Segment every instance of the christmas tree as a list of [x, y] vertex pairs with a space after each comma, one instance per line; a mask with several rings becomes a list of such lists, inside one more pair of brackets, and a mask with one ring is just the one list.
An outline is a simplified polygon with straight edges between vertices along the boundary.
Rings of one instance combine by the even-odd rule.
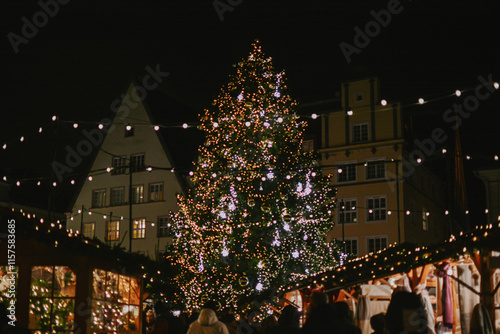
[[183, 304], [189, 308], [198, 306], [208, 300], [218, 300], [223, 307], [243, 308], [251, 299], [289, 283], [333, 267], [338, 259], [339, 253], [335, 246], [325, 241], [326, 233], [332, 229], [335, 192], [328, 177], [322, 174], [315, 154], [302, 151], [303, 134], [306, 124], [300, 121], [295, 111], [297, 104], [285, 93], [286, 89], [284, 72], [276, 72], [270, 59], [264, 55], [258, 40], [247, 58], [235, 65], [236, 70], [213, 103], [213, 107], [202, 115], [200, 129], [205, 132], [206, 140], [199, 150], [199, 158], [190, 174], [193, 186], [188, 194], [179, 197], [180, 212], [171, 214], [174, 242], [167, 258], [180, 268], [176, 281], [181, 290]]

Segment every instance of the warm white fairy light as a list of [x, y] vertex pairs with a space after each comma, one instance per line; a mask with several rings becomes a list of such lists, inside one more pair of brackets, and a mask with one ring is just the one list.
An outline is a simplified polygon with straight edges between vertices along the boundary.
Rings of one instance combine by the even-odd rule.
[[25, 140], [24, 136], [21, 136], [20, 138], [20, 142], [24, 142], [24, 138]]
[[426, 101], [422, 98], [419, 98], [418, 101], [419, 104], [424, 104], [425, 102]]
[[314, 112], [311, 116], [312, 119], [317, 119], [318, 115], [315, 113]]
[[74, 129], [78, 128], [79, 124], [78, 126], [78, 123], [74, 123], [73, 126], [73, 128], [76, 128]]
[[498, 82], [494, 82], [493, 85], [496, 90], [498, 90], [500, 88], [500, 84]]
[[462, 92], [460, 90], [456, 90], [455, 93], [456, 96], [459, 97], [461, 96]]
[[188, 128], [188, 124], [187, 123], [183, 123], [182, 126], [185, 130], [186, 129]]
[[38, 131], [40, 133], [42, 133], [43, 130], [41, 126]]
[[382, 100], [380, 101], [382, 102], [380, 102], [382, 106], [386, 106], [387, 105], [387, 101], [384, 99]]
[[348, 110], [347, 113], [348, 116], [352, 116], [353, 114], [353, 110]]
[[92, 181], [93, 179], [94, 178], [90, 175], [88, 178], [89, 181]]
[[57, 120], [57, 116], [53, 115], [55, 116], [52, 116], [52, 121], [56, 121]]
[[104, 127], [104, 125], [103, 124], [100, 124], [99, 123], [98, 128], [102, 130]]
[[442, 150], [443, 155], [444, 154], [448, 153], [447, 152], [447, 151], [444, 147]]

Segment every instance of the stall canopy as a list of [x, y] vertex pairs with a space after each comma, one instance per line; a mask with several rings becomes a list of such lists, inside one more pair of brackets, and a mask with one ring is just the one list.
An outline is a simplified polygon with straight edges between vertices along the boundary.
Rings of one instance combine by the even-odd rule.
[[387, 249], [361, 257], [346, 261], [343, 265], [337, 267], [332, 270], [317, 274], [293, 284], [281, 288], [286, 291], [308, 288], [317, 284], [323, 284], [326, 290], [352, 286], [365, 283], [370, 280], [382, 278], [398, 273], [408, 272], [419, 267], [450, 259], [457, 259], [465, 254], [474, 256], [479, 253], [495, 251], [500, 251], [500, 223], [495, 223], [458, 235], [452, 235], [443, 242], [426, 247], [417, 247], [413, 244], [407, 243], [396, 245], [390, 245]]

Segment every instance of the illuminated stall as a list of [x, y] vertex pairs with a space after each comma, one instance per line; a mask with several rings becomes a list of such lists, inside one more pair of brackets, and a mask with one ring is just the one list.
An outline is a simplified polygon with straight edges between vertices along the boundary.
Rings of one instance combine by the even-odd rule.
[[[15, 315], [19, 325], [29, 329], [33, 333], [141, 333], [141, 314], [142, 276], [124, 264], [141, 263], [142, 255], [127, 253], [79, 238], [69, 237], [65, 232], [56, 230], [43, 232], [39, 231], [28, 236], [20, 228], [16, 231], [15, 254], [14, 261], [8, 262], [6, 257], [0, 259], [0, 301], [9, 305], [14, 304], [12, 311]], [[0, 241], [0, 254], [7, 254], [7, 243]]]
[[370, 318], [379, 313], [385, 313], [389, 304], [394, 290], [412, 291], [421, 296], [426, 305], [428, 321], [431, 325], [430, 332], [469, 333], [471, 328], [481, 326], [491, 327], [492, 331], [500, 334], [500, 227], [497, 223], [455, 236], [441, 243], [427, 247], [417, 247], [407, 244], [391, 246], [385, 250], [369, 254], [363, 257], [351, 260], [331, 271], [319, 274], [284, 288], [288, 296], [290, 291], [300, 292], [303, 308], [307, 307], [307, 301], [312, 292], [317, 290], [326, 292], [330, 297], [330, 301], [346, 301], [350, 306], [354, 314], [356, 323], [364, 333], [371, 333]]

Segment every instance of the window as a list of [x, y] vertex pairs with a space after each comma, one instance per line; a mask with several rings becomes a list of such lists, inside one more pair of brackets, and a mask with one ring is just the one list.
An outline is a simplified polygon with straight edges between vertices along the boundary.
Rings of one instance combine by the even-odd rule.
[[368, 123], [364, 123], [362, 124], [357, 124], [353, 125], [353, 143], [364, 142], [368, 141]]
[[112, 167], [111, 174], [114, 175], [120, 174], [124, 174], [126, 169], [126, 158], [125, 156], [121, 156], [119, 157], [113, 157], [112, 160]]
[[118, 221], [108, 221], [107, 224], [107, 230], [106, 239], [109, 241], [114, 241], [119, 240], [119, 232], [120, 222]]
[[313, 152], [314, 150], [314, 140], [304, 140], [302, 144], [302, 148], [304, 152]]
[[132, 186], [132, 203], [135, 204], [143, 203], [144, 201], [144, 186], [142, 185], [135, 185], [137, 186]]
[[385, 249], [387, 246], [387, 237], [369, 237], [367, 238], [368, 242], [368, 248], [367, 248], [369, 253], [374, 252]]
[[355, 100], [356, 102], [360, 102], [363, 101], [363, 93], [356, 93]]
[[95, 232], [95, 223], [84, 223], [83, 225], [83, 229], [82, 233], [84, 237], [91, 238], [91, 239], [94, 238]]
[[339, 167], [337, 171], [337, 182], [343, 182], [356, 181], [356, 164], [344, 164], [340, 166]]
[[367, 162], [366, 167], [366, 178], [369, 179], [376, 179], [385, 178], [386, 170], [386, 166], [385, 161], [381, 160], [379, 161], [371, 161]]
[[139, 318], [141, 302], [140, 285], [136, 278], [123, 275], [110, 271], [98, 269], [94, 269], [92, 273], [92, 305], [88, 312], [92, 314], [89, 333], [140, 333], [140, 323]]
[[124, 200], [125, 192], [125, 188], [123, 187], [119, 187], [121, 188], [112, 188], [111, 190], [111, 194], [110, 205], [113, 206], [122, 205], [126, 202]]
[[379, 196], [375, 197], [371, 197], [367, 198], [367, 204], [368, 214], [367, 212], [368, 221], [376, 221], [385, 220], [386, 218], [386, 197], [384, 196]]
[[134, 131], [135, 127], [130, 125], [126, 125], [124, 129], [125, 130], [124, 133], [124, 137], [133, 137], [134, 135]]
[[145, 170], [145, 157], [144, 153], [141, 154], [131, 155], [131, 162], [130, 160], [131, 167], [133, 172], [136, 172]]
[[357, 200], [355, 199], [344, 199], [340, 201], [339, 212], [339, 222], [340, 224], [344, 223], [346, 224], [353, 223], [357, 223]]
[[76, 275], [68, 266], [33, 266], [31, 269], [31, 279], [29, 309], [29, 328], [30, 332], [55, 333], [73, 333], [75, 326], [74, 321], [75, 307]]
[[106, 202], [106, 191], [105, 189], [102, 189], [98, 190], [94, 190], [92, 196], [92, 207], [95, 208], [100, 208], [105, 206]]
[[169, 222], [168, 221], [168, 217], [166, 216], [162, 217], [158, 217], [158, 232], [157, 236], [160, 237], [167, 237], [171, 236], [171, 226]]
[[157, 201], [162, 201], [163, 199], [163, 183], [156, 183], [150, 185], [150, 201], [154, 202]]
[[425, 208], [423, 208], [422, 211], [422, 226], [423, 230], [428, 231], [429, 229], [429, 214]]
[[133, 223], [132, 230], [132, 238], [135, 239], [143, 239], [145, 238], [146, 224], [146, 220], [143, 218], [139, 218], [141, 219], [135, 219]]
[[358, 252], [358, 240], [356, 239], [345, 239], [345, 252], [352, 255], [357, 256]]

